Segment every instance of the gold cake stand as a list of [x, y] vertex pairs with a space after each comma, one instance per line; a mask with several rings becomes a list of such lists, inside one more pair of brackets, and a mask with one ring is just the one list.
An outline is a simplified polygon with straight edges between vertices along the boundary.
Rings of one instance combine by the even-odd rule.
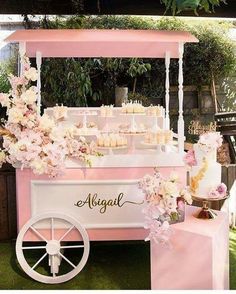
[[228, 192], [227, 195], [225, 197], [217, 198], [208, 198], [200, 197], [193, 195], [192, 194], [192, 199], [197, 201], [202, 202], [202, 207], [201, 209], [195, 216], [200, 219], [214, 219], [217, 217], [217, 213], [211, 209], [209, 207], [209, 203], [216, 201], [223, 200], [227, 199], [229, 196]]

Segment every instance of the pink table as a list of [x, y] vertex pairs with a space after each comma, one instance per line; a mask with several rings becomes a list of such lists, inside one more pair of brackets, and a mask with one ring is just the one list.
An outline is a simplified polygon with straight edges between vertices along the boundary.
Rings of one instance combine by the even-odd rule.
[[185, 222], [173, 225], [174, 234], [172, 238], [173, 249], [169, 249], [159, 244], [151, 242], [151, 283], [152, 289], [160, 290], [163, 289], [169, 290], [173, 289], [192, 290], [198, 289], [204, 290], [209, 289], [216, 290], [229, 289], [229, 234], [228, 215], [224, 212], [217, 211], [218, 217], [214, 220], [199, 220], [192, 215], [200, 209], [188, 206], [186, 210], [186, 218]]

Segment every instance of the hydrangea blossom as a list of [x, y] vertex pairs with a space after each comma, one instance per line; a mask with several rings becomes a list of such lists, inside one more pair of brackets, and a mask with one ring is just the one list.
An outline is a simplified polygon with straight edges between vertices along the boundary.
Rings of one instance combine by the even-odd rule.
[[57, 114], [52, 118], [45, 114], [41, 117], [37, 112], [37, 107], [36, 103], [37, 95], [37, 88], [30, 83], [36, 81], [38, 73], [35, 68], [30, 67], [29, 59], [25, 56], [22, 57], [23, 65], [23, 76], [17, 77], [10, 75], [9, 80], [12, 87], [8, 94], [0, 93], [0, 101], [1, 105], [7, 108], [7, 112], [8, 118], [0, 132], [3, 137], [3, 150], [0, 150], [0, 167], [4, 162], [8, 162], [15, 166], [21, 166], [21, 168], [31, 168], [35, 174], [47, 174], [53, 177], [60, 175], [63, 171], [65, 167], [65, 162], [68, 157], [73, 157], [82, 161], [89, 163], [90, 155], [100, 155], [96, 151], [95, 144], [88, 144], [84, 138], [76, 138], [75, 128], [71, 127], [60, 127], [58, 122], [65, 113], [61, 108], [57, 110]]

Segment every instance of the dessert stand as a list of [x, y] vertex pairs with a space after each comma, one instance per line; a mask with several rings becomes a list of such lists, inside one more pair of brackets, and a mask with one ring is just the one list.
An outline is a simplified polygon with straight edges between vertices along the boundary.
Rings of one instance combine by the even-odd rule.
[[[184, 43], [199, 41], [188, 32], [141, 30], [39, 30], [14, 31], [5, 41], [19, 43], [20, 54], [36, 59], [38, 74], [37, 86], [38, 94], [38, 110], [40, 114], [41, 100], [41, 82], [40, 77], [42, 58], [88, 57], [97, 58], [124, 57], [161, 58], [165, 59], [166, 71], [165, 117], [164, 121], [165, 129], [170, 129], [169, 110], [169, 72], [170, 58], [179, 59], [179, 96], [178, 141], [178, 150], [165, 156], [148, 152], [140, 154], [108, 154], [101, 158], [92, 158], [92, 168], [88, 168], [75, 161], [68, 160], [65, 174], [55, 179], [34, 175], [30, 169], [16, 169], [17, 192], [17, 206], [18, 236], [16, 244], [16, 252], [18, 260], [23, 270], [31, 277], [39, 282], [52, 284], [65, 282], [71, 279], [83, 269], [89, 255], [89, 240], [144, 240], [147, 234], [144, 228], [143, 204], [143, 195], [138, 186], [139, 179], [148, 173], [152, 173], [154, 167], [158, 166], [163, 175], [168, 174], [173, 168], [178, 171], [182, 182], [186, 183], [186, 172], [183, 161], [184, 143], [183, 96], [183, 61]], [[32, 265], [25, 254], [31, 250], [39, 253], [39, 258]], [[39, 272], [38, 265], [47, 258], [50, 271]], [[67, 250], [71, 250], [75, 246], [77, 262], [72, 261], [66, 254]], [[68, 118], [72, 112], [78, 112], [98, 109], [80, 108], [68, 108]], [[64, 273], [59, 265], [64, 262], [68, 265], [68, 271]], [[86, 126], [87, 114], [83, 114], [83, 126]], [[53, 109], [47, 109], [49, 116]], [[132, 123], [136, 117], [132, 114]], [[39, 240], [44, 245], [38, 245]], [[121, 120], [116, 116], [117, 121]]]
[[116, 117], [112, 115], [113, 116], [100, 116], [100, 118], [105, 119], [105, 124], [103, 128], [103, 132], [109, 132], [109, 130], [108, 119]]
[[109, 155], [113, 155], [115, 150], [123, 150], [128, 148], [127, 144], [126, 146], [111, 147], [102, 147], [98, 146], [97, 149], [102, 151], [103, 150], [107, 150], [109, 154]]
[[226, 197], [212, 198], [208, 198], [200, 197], [193, 195], [192, 196], [193, 200], [195, 200], [201, 202], [202, 202], [202, 206], [201, 210], [197, 212], [196, 217], [200, 219], [214, 219], [217, 217], [217, 213], [211, 209], [209, 207], [209, 203], [216, 201], [228, 199], [229, 195], [224, 196]]

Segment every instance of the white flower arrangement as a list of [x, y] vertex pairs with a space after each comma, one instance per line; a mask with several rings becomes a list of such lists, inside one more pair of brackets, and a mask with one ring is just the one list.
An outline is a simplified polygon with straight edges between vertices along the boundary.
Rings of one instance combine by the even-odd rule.
[[139, 185], [140, 189], [145, 193], [146, 208], [144, 209], [145, 219], [145, 228], [149, 230], [149, 234], [146, 240], [153, 240], [158, 243], [168, 243], [170, 238], [171, 232], [170, 224], [179, 220], [184, 209], [184, 204], [186, 201], [189, 205], [193, 202], [188, 188], [184, 188], [180, 185], [178, 176], [174, 171], [170, 174], [169, 178], [165, 179], [156, 169], [153, 175], [146, 175], [140, 180]]
[[47, 174], [52, 177], [60, 175], [63, 171], [65, 167], [65, 162], [67, 158], [72, 157], [80, 160], [86, 163], [90, 164], [90, 155], [100, 155], [95, 149], [95, 143], [88, 144], [84, 138], [75, 138], [75, 133], [72, 127], [64, 127], [63, 129], [59, 126], [58, 121], [65, 114], [65, 110], [57, 107], [58, 114], [52, 118], [45, 114], [41, 117], [37, 112], [37, 107], [36, 103], [37, 95], [37, 88], [30, 83], [36, 81], [38, 73], [35, 68], [30, 67], [29, 59], [25, 56], [22, 57], [23, 67], [23, 72], [22, 76], [18, 77], [10, 75], [9, 79], [12, 89], [7, 93], [0, 93], [0, 102], [2, 106], [7, 108], [8, 119], [3, 123], [0, 133], [3, 137], [3, 150], [0, 150], [0, 166], [5, 162], [11, 163], [14, 167], [20, 164], [21, 168], [31, 168], [35, 174]]

